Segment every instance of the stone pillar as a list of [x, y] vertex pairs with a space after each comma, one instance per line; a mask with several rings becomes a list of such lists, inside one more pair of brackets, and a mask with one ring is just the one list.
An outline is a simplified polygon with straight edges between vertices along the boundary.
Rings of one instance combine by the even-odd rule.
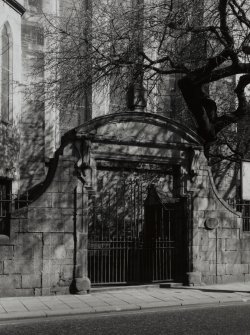
[[74, 246], [75, 244], [74, 253], [74, 276], [73, 281], [71, 287], [71, 292], [76, 294], [80, 294], [89, 293], [90, 289], [90, 281], [87, 276], [87, 259], [88, 237], [88, 226], [86, 212], [88, 197], [86, 190], [81, 181], [79, 180], [77, 186], [75, 190], [75, 205], [74, 240]]
[[75, 148], [78, 154], [78, 161], [75, 166], [76, 174], [78, 178], [78, 183], [75, 192], [75, 217], [74, 240], [75, 245], [74, 262], [74, 277], [72, 285], [72, 292], [79, 294], [89, 293], [91, 284], [88, 275], [88, 214], [89, 194], [93, 191], [94, 183], [94, 176], [95, 166], [93, 158], [91, 156], [91, 141], [82, 138], [74, 143]]

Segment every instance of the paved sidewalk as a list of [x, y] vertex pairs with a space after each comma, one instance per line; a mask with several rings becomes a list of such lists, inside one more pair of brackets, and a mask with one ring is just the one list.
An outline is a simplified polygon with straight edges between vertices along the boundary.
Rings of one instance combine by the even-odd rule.
[[112, 289], [101, 291], [96, 290], [87, 295], [67, 295], [45, 296], [0, 298], [0, 321], [6, 320], [32, 318], [44, 318], [56, 316], [77, 315], [82, 314], [118, 311], [140, 310], [152, 308], [160, 308], [206, 304], [217, 304], [233, 302], [243, 303], [250, 302], [250, 282], [248, 283], [242, 283], [196, 287], [176, 288], [160, 288], [156, 286], [148, 287], [135, 287], [123, 289]]

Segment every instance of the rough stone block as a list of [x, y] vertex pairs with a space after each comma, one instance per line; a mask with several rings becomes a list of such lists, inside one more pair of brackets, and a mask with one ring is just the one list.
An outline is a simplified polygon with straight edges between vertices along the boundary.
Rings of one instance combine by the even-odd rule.
[[64, 225], [62, 220], [61, 219], [59, 220], [53, 220], [55, 221], [51, 222], [50, 227], [50, 231], [53, 232], [64, 232]]
[[66, 257], [66, 250], [64, 245], [59, 245], [55, 247], [54, 246], [52, 253], [52, 258], [55, 259], [65, 259]]
[[69, 192], [65, 193], [53, 193], [52, 196], [52, 204], [53, 208], [74, 208], [75, 204], [74, 203], [74, 193], [72, 192]]
[[14, 215], [14, 216], [19, 218], [20, 219], [27, 219], [28, 217], [28, 209], [29, 208], [25, 207], [17, 210], [15, 210]]
[[62, 209], [62, 222], [64, 226], [64, 231], [67, 232], [73, 232], [74, 230], [74, 219], [75, 221], [74, 215], [74, 211], [71, 209]]
[[42, 294], [42, 289], [40, 288], [35, 288], [34, 291], [34, 295], [37, 296], [41, 296]]
[[52, 292], [51, 291], [50, 287], [48, 288], [42, 288], [42, 293], [41, 294], [42, 296], [46, 296], [51, 295]]
[[248, 262], [243, 261], [243, 258], [241, 262], [241, 254], [240, 250], [236, 251], [224, 251], [220, 250], [218, 253], [218, 263], [227, 264], [235, 264], [246, 263]]
[[68, 182], [72, 180], [72, 175], [74, 175], [70, 173], [73, 172], [71, 168], [70, 167], [66, 168], [68, 167], [64, 167], [63, 170], [62, 174], [60, 176], [60, 181], [64, 181]]
[[66, 181], [58, 182], [59, 192], [63, 193], [71, 191], [72, 191], [72, 194], [76, 186], [76, 184], [73, 180], [70, 180]]
[[63, 243], [66, 249], [74, 249], [74, 239], [73, 234], [65, 234], [63, 237]]
[[46, 192], [42, 194], [36, 201], [32, 202], [29, 206], [29, 208], [51, 208], [52, 206], [52, 194], [47, 192]]
[[66, 249], [66, 258], [69, 259], [73, 259], [74, 255], [74, 249]]
[[51, 233], [47, 232], [46, 232], [44, 233], [43, 234], [43, 243], [45, 247], [46, 247], [46, 246], [51, 244]]
[[208, 250], [215, 250], [218, 244], [218, 239], [217, 241], [214, 237], [213, 239], [209, 239], [208, 244]]
[[39, 243], [42, 243], [42, 233], [22, 233], [18, 234], [18, 245], [23, 246], [34, 246]]
[[42, 283], [43, 287], [51, 287], [51, 274], [46, 273], [42, 273]]
[[217, 274], [220, 275], [225, 275], [226, 273], [226, 264], [217, 264], [216, 268], [217, 266]]
[[235, 228], [231, 230], [232, 236], [232, 238], [239, 239], [240, 239], [240, 229], [238, 228], [235, 229]]
[[34, 257], [34, 251], [32, 246], [26, 245], [21, 245], [23, 246], [18, 245], [16, 246], [14, 246], [14, 254], [15, 260], [21, 259], [30, 260]]
[[244, 277], [245, 282], [249, 282], [250, 280], [250, 274], [245, 274], [245, 279]]
[[30, 288], [41, 287], [41, 275], [39, 274], [34, 274], [32, 275], [22, 275], [22, 282], [21, 287], [24, 288]]
[[246, 238], [248, 239], [242, 239], [241, 242], [241, 247], [242, 251], [250, 251], [250, 238]]
[[250, 251], [242, 251], [242, 263], [250, 263]]
[[226, 264], [226, 274], [231, 274], [235, 275], [240, 274], [244, 274], [248, 273], [248, 264]]
[[195, 260], [199, 259], [199, 252], [198, 252], [200, 247], [198, 246], [189, 246], [189, 253], [193, 255], [193, 260]]
[[194, 227], [203, 228], [204, 228], [204, 225], [205, 221], [204, 217], [199, 217], [196, 215], [197, 216], [193, 218], [193, 223]]
[[209, 263], [209, 273], [215, 275], [216, 273], [216, 269], [217, 265], [215, 263], [211, 264], [213, 263]]
[[64, 234], [62, 233], [52, 233], [51, 236], [51, 244], [54, 245], [60, 245], [64, 244]]
[[61, 272], [63, 275], [63, 276], [65, 279], [68, 278], [72, 279], [73, 275], [73, 265], [63, 265], [61, 268]]
[[19, 275], [0, 275], [0, 288], [3, 289], [16, 288], [20, 288], [21, 286], [21, 276]]
[[52, 269], [52, 264], [50, 259], [44, 260], [43, 258], [42, 266], [42, 270], [43, 274], [50, 273]]
[[43, 249], [43, 260], [47, 260], [46, 261], [51, 259], [52, 258], [52, 254], [51, 245], [46, 245]]
[[196, 263], [196, 267], [198, 268], [194, 268], [194, 271], [198, 271], [202, 273], [206, 272], [210, 272], [210, 265], [209, 261], [202, 261], [204, 262], [200, 262], [198, 266], [197, 265]]
[[202, 285], [201, 284], [201, 273], [199, 272], [189, 272], [187, 273], [188, 279], [188, 284], [192, 286]]
[[235, 220], [238, 220], [236, 222], [237, 228], [241, 228], [243, 225], [243, 221], [242, 217], [239, 217]]
[[61, 183], [58, 181], [53, 180], [49, 186], [47, 190], [48, 193], [56, 193], [61, 192]]
[[216, 283], [216, 276], [214, 275], [207, 275], [206, 273], [202, 275], [202, 283], [205, 283], [207, 285], [212, 285]]
[[223, 238], [218, 238], [217, 241], [217, 249], [221, 251], [225, 251], [226, 240]]
[[18, 232], [27, 232], [28, 230], [28, 219], [19, 219], [18, 222]]
[[3, 274], [4, 272], [4, 265], [2, 264], [4, 264], [1, 260], [0, 262], [0, 274]]
[[237, 275], [222, 275], [217, 277], [217, 282], [218, 284], [227, 283], [240, 282], [244, 282], [245, 278], [245, 275], [243, 274], [239, 274]]
[[232, 236], [232, 229], [228, 228], [218, 228], [217, 231], [217, 237], [220, 238], [231, 238]]
[[231, 251], [235, 251], [240, 250], [240, 240], [238, 239], [226, 239], [226, 245], [225, 250]]
[[34, 265], [34, 261], [32, 260], [17, 260], [17, 259], [14, 261], [8, 261], [10, 260], [4, 261], [4, 274], [30, 274], [34, 273], [36, 268]]
[[[208, 243], [201, 243], [201, 250], [205, 252], [215, 251], [216, 247], [216, 239], [214, 238], [210, 238], [212, 239], [208, 239], [204, 241]], [[218, 239], [217, 242], [218, 244]]]
[[26, 289], [22, 288], [20, 289], [16, 289], [15, 293], [17, 293], [14, 295], [21, 297], [25, 297], [34, 296], [35, 292], [35, 289], [31, 288]]
[[209, 230], [207, 231], [208, 233], [208, 238], [211, 239], [215, 239], [216, 237], [216, 231], [214, 228], [213, 230]]
[[[28, 213], [29, 225], [32, 224], [34, 225], [33, 229], [35, 230], [35, 224], [36, 225], [45, 226], [43, 225], [48, 226], [55, 220], [60, 220], [61, 218], [61, 213], [60, 209], [56, 208], [45, 208], [47, 209], [41, 208], [30, 208]], [[37, 232], [38, 230], [38, 229], [36, 230]]]
[[13, 246], [12, 245], [8, 246], [6, 246], [0, 245], [0, 258], [1, 260], [12, 259], [14, 254]]
[[33, 258], [41, 258], [42, 256], [42, 245], [43, 243], [42, 238], [42, 234], [40, 233], [26, 233], [28, 234], [22, 233], [24, 234], [19, 234], [18, 239], [18, 243], [19, 244], [14, 247], [15, 255], [15, 259], [25, 259], [27, 260]]
[[[77, 237], [78, 241], [78, 245], [79, 251], [83, 251], [87, 249], [88, 242], [88, 238], [87, 234], [83, 233], [79, 233]], [[195, 254], [199, 247], [197, 247], [193, 246], [193, 253]]]
[[204, 256], [204, 260], [211, 261], [215, 261], [216, 259], [216, 252], [214, 250], [210, 250], [208, 249], [205, 253], [204, 251], [205, 258]]

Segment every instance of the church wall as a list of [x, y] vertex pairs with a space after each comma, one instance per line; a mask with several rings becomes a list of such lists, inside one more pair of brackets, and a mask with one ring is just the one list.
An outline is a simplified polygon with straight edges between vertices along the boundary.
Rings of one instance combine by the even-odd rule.
[[[8, 122], [4, 122], [1, 114], [0, 131], [0, 178], [6, 178], [13, 181], [13, 191], [16, 191], [18, 188], [19, 172], [18, 155], [20, 147], [20, 130], [21, 108], [22, 71], [21, 60], [21, 17], [20, 13], [14, 11], [6, 2], [0, 1], [0, 23], [1, 35], [4, 24], [8, 24], [12, 46], [11, 50], [12, 58], [12, 81], [11, 85], [13, 90], [10, 95], [10, 99], [12, 102], [11, 120]], [[1, 83], [2, 65], [1, 63], [0, 80]]]

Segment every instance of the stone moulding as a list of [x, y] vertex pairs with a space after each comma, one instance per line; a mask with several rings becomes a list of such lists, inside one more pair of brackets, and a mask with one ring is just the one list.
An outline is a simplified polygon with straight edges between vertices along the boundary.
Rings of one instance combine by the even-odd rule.
[[173, 120], [157, 114], [141, 112], [126, 112], [122, 113], [110, 114], [93, 119], [75, 128], [76, 133], [79, 138], [87, 134], [94, 136], [95, 134], [95, 130], [100, 127], [107, 124], [112, 124], [126, 122], [134, 122], [154, 125], [159, 127], [166, 128], [170, 126], [179, 131], [185, 139], [193, 145], [202, 146], [204, 142], [194, 131], [179, 123]]
[[[180, 143], [176, 146], [185, 148], [190, 147], [197, 148], [202, 148], [202, 140], [195, 132], [176, 122], [160, 115], [148, 113], [136, 112], [128, 112], [126, 113], [120, 113], [107, 115], [96, 118], [89, 121], [80, 126], [73, 129], [64, 134], [61, 139], [61, 146], [55, 151], [54, 156], [50, 161], [48, 165], [48, 171], [44, 181], [39, 183], [23, 193], [26, 195], [28, 191], [30, 202], [33, 202], [39, 198], [47, 189], [53, 180], [57, 168], [60, 155], [62, 155], [64, 149], [68, 144], [86, 140], [95, 142], [95, 130], [104, 125], [125, 122], [134, 122], [155, 125], [166, 129], [170, 125], [176, 130], [180, 131], [182, 135], [190, 144]], [[103, 140], [109, 141], [110, 134], [107, 134]], [[101, 140], [97, 135], [97, 142]], [[165, 143], [166, 146], [171, 145], [171, 143]], [[128, 144], [125, 141], [124, 144]]]

